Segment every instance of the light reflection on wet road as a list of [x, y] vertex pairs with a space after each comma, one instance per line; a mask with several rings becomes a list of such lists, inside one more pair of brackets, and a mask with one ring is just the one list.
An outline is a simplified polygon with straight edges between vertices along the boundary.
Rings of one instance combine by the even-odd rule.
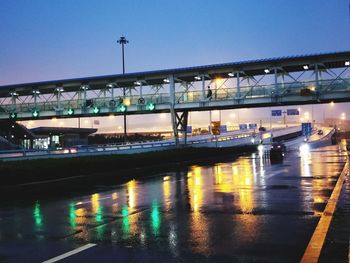
[[217, 261], [233, 262], [237, 260], [253, 261], [258, 260], [273, 262], [299, 262], [345, 162], [345, 157], [338, 150], [339, 146], [328, 146], [300, 155], [296, 152], [289, 152], [282, 164], [271, 165], [269, 159], [258, 153], [232, 161], [227, 161], [213, 165], [184, 168], [142, 181], [132, 180], [111, 190], [102, 189], [91, 195], [47, 201], [43, 200], [32, 201], [31, 205], [15, 203], [1, 207], [0, 218], [0, 260], [6, 260], [10, 262], [35, 262], [53, 257], [87, 243], [97, 243], [96, 247], [66, 259], [65, 262], [118, 262], [129, 261], [142, 262], [166, 260], [170, 262]]

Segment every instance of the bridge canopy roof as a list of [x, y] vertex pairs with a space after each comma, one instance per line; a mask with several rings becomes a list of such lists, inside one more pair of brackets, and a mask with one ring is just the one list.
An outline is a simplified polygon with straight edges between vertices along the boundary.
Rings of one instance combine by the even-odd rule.
[[[316, 54], [280, 57], [267, 59], [250, 60], [244, 61], [189, 67], [149, 71], [122, 74], [108, 75], [79, 78], [47, 81], [19, 84], [0, 86], [0, 97], [8, 97], [11, 92], [15, 92], [21, 95], [28, 95], [32, 94], [33, 90], [38, 90], [44, 94], [53, 93], [57, 87], [63, 88], [65, 92], [77, 91], [81, 89], [83, 85], [89, 85], [89, 90], [97, 90], [104, 89], [109, 84], [113, 84], [115, 88], [130, 87], [135, 86], [135, 81], [143, 81], [144, 85], [150, 85], [163, 84], [165, 79], [172, 75], [175, 77], [175, 82], [186, 81], [194, 81], [196, 77], [203, 75], [208, 79], [219, 77], [227, 78], [229, 73], [240, 72], [249, 76], [266, 74], [265, 69], [270, 69], [276, 68], [280, 71], [289, 73], [293, 72], [304, 71], [303, 66], [308, 65], [312, 69], [311, 65], [318, 64], [324, 65], [327, 68], [339, 68], [344, 67], [346, 61], [350, 61], [350, 51], [343, 52], [339, 52]], [[274, 71], [270, 70], [271, 75]]]

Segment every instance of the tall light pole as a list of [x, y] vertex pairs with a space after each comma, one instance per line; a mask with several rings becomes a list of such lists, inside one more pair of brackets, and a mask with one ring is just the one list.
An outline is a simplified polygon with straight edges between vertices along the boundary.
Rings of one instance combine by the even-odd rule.
[[[124, 45], [130, 42], [123, 36], [121, 36], [117, 43], [121, 44], [122, 50], [122, 64], [123, 74], [125, 74], [125, 67], [124, 50]], [[127, 141], [127, 132], [126, 113], [124, 113], [124, 143], [128, 142]], [[123, 93], [124, 99], [126, 94], [125, 87], [123, 87]]]

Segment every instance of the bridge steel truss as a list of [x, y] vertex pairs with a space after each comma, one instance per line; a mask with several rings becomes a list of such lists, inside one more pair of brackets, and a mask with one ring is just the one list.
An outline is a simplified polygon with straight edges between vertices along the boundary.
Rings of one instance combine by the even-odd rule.
[[[334, 102], [350, 102], [350, 51], [342, 52], [247, 61], [183, 68], [82, 78], [21, 84], [0, 86], [0, 119], [14, 118], [18, 120], [25, 120], [54, 118], [70, 118], [96, 116], [169, 112], [176, 141], [178, 141], [178, 132], [186, 131], [188, 112], [221, 109], [230, 109], [246, 107], [256, 107]], [[208, 85], [212, 91], [212, 95], [208, 97], [207, 90]]]

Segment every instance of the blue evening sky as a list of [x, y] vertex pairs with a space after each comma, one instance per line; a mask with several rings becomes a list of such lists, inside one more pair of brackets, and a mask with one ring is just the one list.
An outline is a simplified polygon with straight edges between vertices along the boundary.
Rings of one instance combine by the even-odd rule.
[[120, 35], [124, 34], [130, 41], [126, 51], [126, 71], [130, 72], [235, 61], [240, 60], [325, 52], [350, 50], [350, 29], [348, 0], [222, 0], [218, 1], [210, 0], [143, 0], [5, 0], [0, 0], [0, 85], [4, 84], [121, 73], [120, 48], [116, 42]]

